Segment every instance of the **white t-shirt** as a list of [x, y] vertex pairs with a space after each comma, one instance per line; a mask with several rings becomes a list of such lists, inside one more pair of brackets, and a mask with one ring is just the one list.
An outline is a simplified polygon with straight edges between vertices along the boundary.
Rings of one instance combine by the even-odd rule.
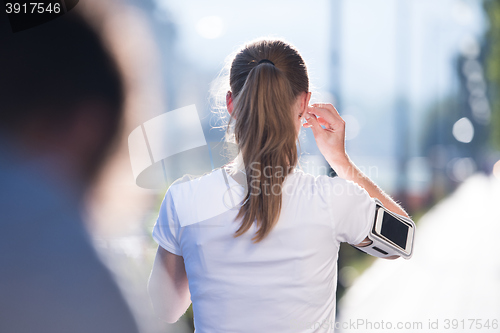
[[230, 170], [223, 167], [197, 178], [187, 175], [175, 181], [166, 192], [153, 233], [154, 240], [166, 250], [184, 258], [193, 308], [196, 333], [217, 332], [332, 332], [335, 321], [335, 301], [338, 251], [341, 242], [356, 244], [362, 242], [367, 235], [375, 214], [375, 202], [364, 189], [355, 183], [338, 177], [319, 176], [315, 177], [297, 169], [288, 175], [283, 185], [282, 198], [282, 209], [278, 222], [269, 234], [261, 242], [254, 244], [251, 239], [255, 234], [256, 228], [252, 227], [243, 235], [235, 238], [234, 234], [242, 220], [234, 221], [238, 211], [238, 203], [243, 202], [244, 188], [229, 175]]

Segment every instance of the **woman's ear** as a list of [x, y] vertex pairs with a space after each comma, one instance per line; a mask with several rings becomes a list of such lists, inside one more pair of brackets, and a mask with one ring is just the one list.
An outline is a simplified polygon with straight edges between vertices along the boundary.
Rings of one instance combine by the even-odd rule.
[[312, 93], [310, 92], [303, 92], [302, 95], [303, 93], [301, 100], [301, 108], [302, 112], [305, 112], [309, 104], [311, 97]]
[[227, 109], [230, 115], [231, 115], [233, 111], [233, 107], [232, 92], [230, 91], [228, 91], [226, 95], [226, 101]]

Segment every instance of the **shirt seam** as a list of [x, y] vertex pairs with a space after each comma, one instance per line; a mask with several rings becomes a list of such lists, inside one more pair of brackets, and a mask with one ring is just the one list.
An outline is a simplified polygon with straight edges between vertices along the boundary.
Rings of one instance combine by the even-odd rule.
[[167, 250], [167, 251], [179, 256], [183, 256], [182, 255], [181, 251], [180, 251], [173, 246], [169, 244], [164, 242], [158, 237], [156, 233], [153, 233], [153, 238], [163, 249]]
[[182, 250], [181, 246], [180, 237], [181, 227], [177, 210], [174, 196], [172, 192], [170, 192], [173, 208], [175, 216], [175, 225], [176, 231], [174, 237], [179, 247], [180, 254], [182, 257]]

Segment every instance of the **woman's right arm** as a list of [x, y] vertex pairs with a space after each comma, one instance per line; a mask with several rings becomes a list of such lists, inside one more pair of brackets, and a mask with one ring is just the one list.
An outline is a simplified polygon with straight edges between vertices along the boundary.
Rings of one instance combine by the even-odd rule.
[[[332, 104], [322, 104], [318, 103], [308, 108], [307, 122], [303, 127], [310, 127], [312, 130], [319, 149], [327, 161], [340, 177], [354, 182], [366, 190], [371, 197], [380, 200], [384, 207], [397, 214], [409, 217], [402, 207], [393, 200], [365, 175], [362, 172], [350, 159], [345, 150], [345, 123], [337, 111]], [[322, 124], [326, 128], [321, 128]]]
[[[379, 199], [384, 207], [394, 213], [410, 218], [403, 208], [398, 204], [384, 192], [361, 171], [350, 159], [345, 150], [345, 122], [339, 114], [332, 104], [326, 104], [318, 103], [308, 108], [307, 123], [303, 125], [312, 129], [316, 141], [319, 149], [327, 161], [340, 177], [354, 182], [366, 190], [370, 197]], [[367, 238], [357, 246], [363, 247], [370, 244], [372, 242]], [[395, 259], [400, 256], [394, 256], [384, 258], [386, 259]], [[325, 125], [324, 129], [321, 125]]]
[[148, 292], [155, 311], [160, 318], [169, 323], [174, 323], [185, 313], [191, 303], [188, 281], [184, 264], [183, 257], [171, 253], [159, 246], [154, 262], [148, 285]]

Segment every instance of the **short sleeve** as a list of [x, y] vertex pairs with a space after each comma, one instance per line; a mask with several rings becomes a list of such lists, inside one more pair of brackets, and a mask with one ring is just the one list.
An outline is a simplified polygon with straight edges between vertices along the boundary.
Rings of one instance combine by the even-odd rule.
[[182, 256], [182, 253], [179, 241], [180, 223], [179, 223], [172, 194], [169, 188], [166, 193], [161, 205], [157, 220], [153, 230], [152, 237], [162, 248], [176, 255]]
[[334, 225], [336, 239], [340, 242], [346, 242], [353, 245], [361, 243], [368, 234], [375, 217], [376, 205], [375, 200], [370, 196], [366, 190], [354, 182], [339, 177], [331, 178], [324, 176], [329, 178], [328, 182], [330, 194], [330, 199], [332, 202], [332, 208], [331, 212]]

